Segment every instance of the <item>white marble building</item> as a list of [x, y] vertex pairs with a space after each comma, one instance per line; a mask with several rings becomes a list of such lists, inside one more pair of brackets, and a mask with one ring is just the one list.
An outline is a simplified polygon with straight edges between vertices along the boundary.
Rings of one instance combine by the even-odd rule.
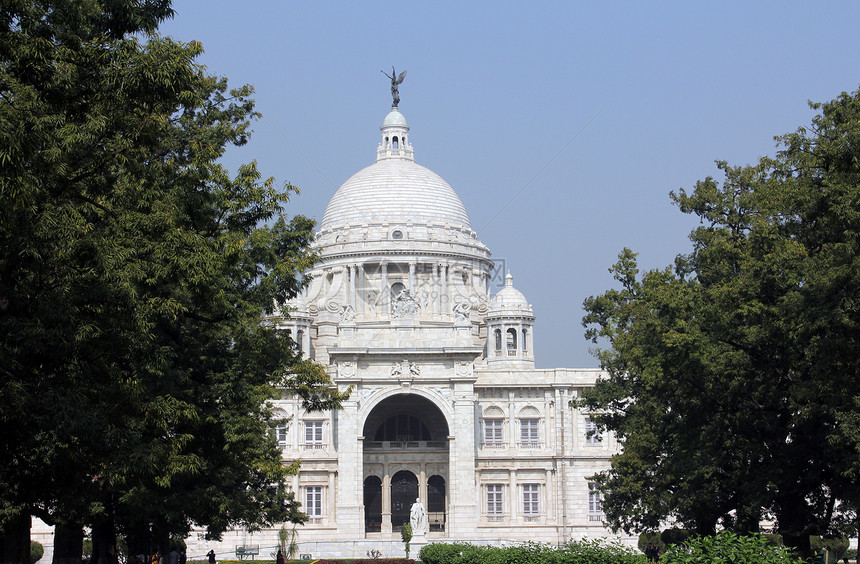
[[[298, 532], [299, 552], [317, 557], [363, 557], [372, 549], [387, 557], [404, 555], [399, 531], [417, 497], [428, 511], [428, 533], [413, 539], [413, 557], [425, 542], [460, 540], [496, 544], [530, 540], [557, 543], [585, 537], [606, 536], [599, 495], [591, 489], [588, 477], [607, 466], [618, 445], [613, 437], [591, 434], [588, 414], [573, 407], [573, 401], [600, 375], [596, 369], [535, 369], [534, 311], [508, 273], [499, 292], [492, 295], [494, 266], [489, 249], [477, 239], [464, 206], [452, 187], [436, 174], [415, 162], [406, 118], [394, 108], [384, 119], [375, 163], [356, 173], [339, 188], [326, 208], [314, 246], [321, 258], [307, 292], [290, 304], [290, 314], [272, 320], [298, 342], [304, 354], [327, 366], [338, 389], [355, 388], [342, 410], [329, 413], [304, 413], [298, 401], [288, 398], [276, 403], [276, 412], [284, 420], [277, 433], [286, 461], [301, 460], [301, 471], [292, 484], [310, 519]], [[275, 546], [276, 531], [228, 535], [218, 549], [231, 552], [239, 545]], [[204, 553], [208, 546], [190, 547], [189, 554]]]

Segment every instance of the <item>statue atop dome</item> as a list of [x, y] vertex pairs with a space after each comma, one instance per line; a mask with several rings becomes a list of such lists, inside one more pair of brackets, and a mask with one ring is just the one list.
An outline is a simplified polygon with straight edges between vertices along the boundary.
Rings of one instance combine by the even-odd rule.
[[392, 109], [397, 109], [400, 101], [399, 92], [398, 88], [405, 78], [407, 71], [405, 70], [398, 76], [396, 73], [394, 66], [392, 66], [392, 74], [388, 75], [385, 71], [380, 71], [391, 80], [391, 92], [393, 101], [392, 105]]

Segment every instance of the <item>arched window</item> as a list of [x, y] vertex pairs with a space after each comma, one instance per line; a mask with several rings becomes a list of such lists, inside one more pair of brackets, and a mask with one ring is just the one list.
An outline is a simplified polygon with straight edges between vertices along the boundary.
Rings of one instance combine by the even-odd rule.
[[540, 415], [537, 409], [530, 405], [519, 412], [520, 434], [520, 447], [525, 448], [541, 448]]
[[301, 353], [302, 351], [303, 353], [303, 343], [304, 331], [302, 330], [297, 330], [296, 345], [297, 351]]
[[483, 417], [483, 439], [482, 446], [485, 448], [504, 448], [505, 444], [504, 439], [504, 412], [499, 408], [494, 406], [485, 410]]
[[365, 532], [381, 532], [382, 516], [382, 483], [380, 478], [375, 476], [369, 476], [364, 482]]
[[402, 528], [403, 524], [409, 522], [411, 506], [418, 497], [418, 480], [414, 473], [407, 470], [401, 470], [394, 474], [391, 479], [391, 521], [393, 530], [399, 532]]
[[528, 350], [527, 337], [527, 332], [528, 330], [524, 328], [523, 330], [522, 328], [522, 345], [521, 350], [525, 352], [526, 351]]
[[510, 327], [507, 331], [507, 348], [508, 356], [515, 356], [517, 348], [517, 338], [516, 329]]
[[495, 333], [495, 351], [500, 352], [502, 348], [502, 341], [501, 330], [496, 328]]
[[399, 143], [397, 135], [392, 138], [392, 148], [395, 149], [395, 150], [399, 148]]
[[274, 425], [274, 431], [275, 437], [278, 443], [282, 448], [288, 445], [289, 437], [289, 418], [283, 410], [277, 409], [273, 411], [273, 417], [272, 421]]
[[445, 521], [446, 493], [445, 480], [442, 476], [434, 475], [428, 479], [427, 489], [428, 501], [427, 506], [429, 530], [436, 532], [445, 531]]

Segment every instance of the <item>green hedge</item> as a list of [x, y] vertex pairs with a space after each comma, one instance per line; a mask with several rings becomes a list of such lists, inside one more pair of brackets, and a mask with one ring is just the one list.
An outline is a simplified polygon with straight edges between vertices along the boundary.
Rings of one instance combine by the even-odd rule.
[[780, 546], [773, 546], [764, 535], [741, 536], [730, 532], [721, 532], [714, 536], [700, 537], [692, 537], [682, 544], [669, 547], [665, 553], [660, 557], [661, 564], [796, 564], [800, 561], [795, 559], [787, 548]]
[[312, 562], [315, 564], [392, 564], [413, 564], [415, 561], [411, 559], [399, 558], [388, 558], [368, 559], [340, 559], [330, 560], [322, 559], [314, 561], [302, 561], [308, 564]]
[[424, 546], [419, 553], [419, 558], [423, 564], [639, 564], [644, 561], [643, 556], [634, 550], [619, 543], [600, 540], [585, 540], [576, 542], [569, 542], [561, 547], [557, 547], [535, 543], [529, 543], [507, 547], [478, 546], [465, 543], [455, 543], [449, 544], [435, 543]]

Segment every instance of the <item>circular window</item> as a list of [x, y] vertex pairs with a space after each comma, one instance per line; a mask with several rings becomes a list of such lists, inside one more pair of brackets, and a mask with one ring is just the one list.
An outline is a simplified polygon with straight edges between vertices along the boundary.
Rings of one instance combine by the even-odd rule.
[[391, 238], [394, 239], [403, 239], [403, 232], [400, 230], [394, 230], [391, 234]]

